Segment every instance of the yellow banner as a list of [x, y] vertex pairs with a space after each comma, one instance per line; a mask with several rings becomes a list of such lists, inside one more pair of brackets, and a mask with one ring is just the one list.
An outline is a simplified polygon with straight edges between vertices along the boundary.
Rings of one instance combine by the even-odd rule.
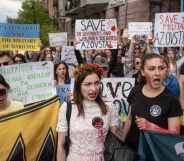
[[54, 98], [49, 101], [35, 105], [31, 105], [22, 110], [16, 112], [5, 116], [0, 117], [0, 147], [1, 145], [0, 152], [0, 161], [55, 161], [56, 155], [56, 148], [57, 142], [56, 127], [58, 112], [60, 105], [58, 98]]
[[7, 51], [7, 50], [12, 51], [40, 51], [40, 43], [41, 43], [39, 38], [19, 38], [11, 37], [13, 38], [4, 37], [0, 37], [0, 50]]

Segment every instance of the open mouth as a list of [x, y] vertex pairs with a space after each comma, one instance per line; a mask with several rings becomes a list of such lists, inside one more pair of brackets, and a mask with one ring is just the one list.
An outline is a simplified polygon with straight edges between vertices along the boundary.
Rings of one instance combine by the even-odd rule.
[[89, 97], [92, 98], [96, 98], [96, 94], [89, 94]]
[[157, 78], [156, 78], [152, 81], [157, 82], [161, 82], [161, 79]]
[[161, 83], [161, 79], [159, 78], [155, 78], [154, 80], [153, 78], [153, 83], [156, 84], [160, 84]]

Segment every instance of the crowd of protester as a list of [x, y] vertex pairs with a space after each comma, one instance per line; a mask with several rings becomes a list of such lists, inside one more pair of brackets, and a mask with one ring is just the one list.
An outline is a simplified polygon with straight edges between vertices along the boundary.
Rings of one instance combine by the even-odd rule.
[[[67, 161], [103, 161], [103, 145], [109, 128], [116, 137], [125, 142], [137, 152], [138, 141], [138, 137], [140, 130], [150, 130], [158, 132], [180, 135], [182, 131], [179, 124], [184, 125], [180, 119], [184, 105], [184, 63], [177, 64], [177, 61], [181, 59], [181, 49], [177, 48], [153, 48], [153, 40], [146, 38], [142, 38], [134, 37], [130, 40], [122, 37], [121, 43], [120, 41], [117, 49], [94, 50], [82, 51], [75, 50], [75, 55], [78, 61], [78, 65], [73, 64], [71, 74], [69, 74], [69, 68], [66, 62], [61, 61], [62, 48], [46, 48], [38, 52], [27, 52], [23, 54], [4, 51], [0, 52], [0, 67], [8, 65], [42, 61], [52, 61], [54, 64], [54, 73], [55, 85], [70, 84], [73, 77], [75, 80], [74, 91], [72, 95], [72, 110], [70, 126], [70, 135], [72, 143], [70, 149]], [[129, 113], [124, 127], [118, 127], [118, 112], [111, 106], [106, 105], [102, 99], [100, 93], [100, 81], [102, 77], [131, 77], [135, 78], [135, 86], [129, 94], [128, 99], [131, 109]], [[59, 113], [57, 128], [58, 136], [58, 148], [57, 161], [64, 161], [66, 156], [63, 147], [68, 128], [66, 119], [67, 103], [63, 103]], [[0, 111], [11, 107], [7, 105], [14, 102], [7, 102], [7, 92], [10, 87], [1, 75], [0, 80]], [[99, 64], [101, 69], [94, 65]], [[99, 127], [95, 124], [99, 122]]]

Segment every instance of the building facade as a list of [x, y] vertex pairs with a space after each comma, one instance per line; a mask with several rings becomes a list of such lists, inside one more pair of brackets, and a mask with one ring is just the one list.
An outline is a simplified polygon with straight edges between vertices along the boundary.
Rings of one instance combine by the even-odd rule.
[[84, 19], [92, 18], [90, 19], [116, 18], [119, 30], [119, 35], [123, 34], [122, 33], [124, 28], [127, 28], [129, 22], [142, 21], [144, 22], [149, 21], [154, 22], [154, 17], [155, 13], [162, 12], [180, 12], [180, 0], [42, 0], [47, 7], [51, 17], [56, 17], [58, 24], [58, 29], [62, 32], [68, 32], [68, 38], [69, 42], [74, 42], [75, 22], [76, 19]]
[[116, 18], [118, 23], [118, 27], [120, 31], [120, 35], [124, 28], [127, 28], [128, 24], [128, 22], [146, 22], [150, 21], [154, 23], [155, 13], [162, 12], [180, 12], [180, 0], [110, 0], [109, 5], [106, 11], [106, 18]]
[[41, 1], [44, 7], [48, 9], [48, 13], [50, 18], [56, 18], [58, 13], [58, 0], [43, 0]]

